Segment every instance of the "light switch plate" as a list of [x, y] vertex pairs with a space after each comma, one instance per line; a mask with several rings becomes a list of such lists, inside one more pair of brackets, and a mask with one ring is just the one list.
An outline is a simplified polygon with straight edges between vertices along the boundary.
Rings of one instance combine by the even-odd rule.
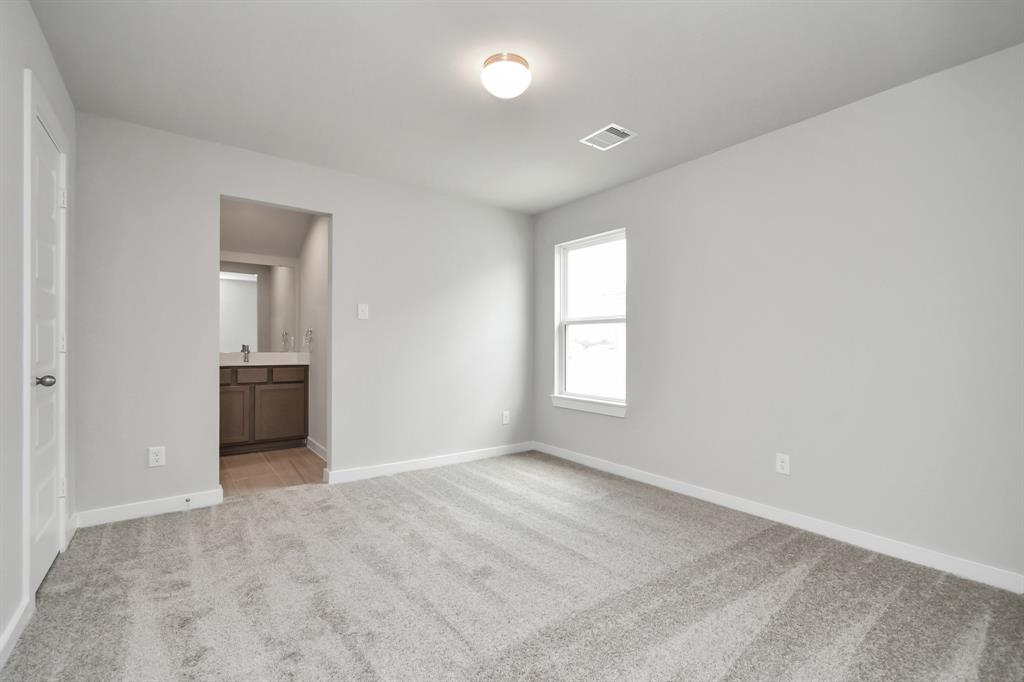
[[365, 320], [365, 319], [369, 319], [369, 303], [358, 303], [357, 306], [357, 318]]

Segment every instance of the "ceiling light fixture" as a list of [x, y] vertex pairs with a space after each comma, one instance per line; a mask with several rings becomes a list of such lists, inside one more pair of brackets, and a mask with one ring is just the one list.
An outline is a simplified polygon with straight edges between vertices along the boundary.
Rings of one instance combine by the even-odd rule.
[[531, 75], [528, 62], [522, 57], [516, 54], [503, 52], [492, 55], [485, 60], [481, 74], [481, 80], [485, 88], [494, 96], [503, 99], [509, 99], [517, 97], [527, 89], [531, 82]]

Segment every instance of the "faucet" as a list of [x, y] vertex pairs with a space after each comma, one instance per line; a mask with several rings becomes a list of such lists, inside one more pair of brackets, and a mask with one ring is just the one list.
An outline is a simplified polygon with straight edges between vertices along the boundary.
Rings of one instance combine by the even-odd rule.
[[243, 362], [247, 363], [249, 362], [250, 348], [248, 344], [242, 344], [241, 351], [243, 355]]

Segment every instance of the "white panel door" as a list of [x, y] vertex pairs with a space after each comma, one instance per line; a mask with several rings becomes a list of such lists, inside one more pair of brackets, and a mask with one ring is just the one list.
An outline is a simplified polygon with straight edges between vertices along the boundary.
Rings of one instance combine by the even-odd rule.
[[30, 575], [32, 592], [38, 587], [57, 555], [59, 547], [58, 494], [58, 463], [61, 416], [56, 382], [62, 380], [59, 370], [58, 346], [61, 283], [60, 279], [62, 214], [61, 201], [62, 182], [61, 153], [38, 118], [33, 116], [31, 147], [31, 228], [29, 241], [30, 311], [30, 359], [31, 383], [29, 438], [29, 477]]

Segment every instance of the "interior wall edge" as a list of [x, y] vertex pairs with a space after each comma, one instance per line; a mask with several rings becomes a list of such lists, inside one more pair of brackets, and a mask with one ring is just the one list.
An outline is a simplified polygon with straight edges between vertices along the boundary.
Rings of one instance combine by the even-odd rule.
[[329, 455], [327, 447], [310, 437], [307, 437], [307, 448], [319, 457], [324, 460], [325, 465], [329, 464]]

